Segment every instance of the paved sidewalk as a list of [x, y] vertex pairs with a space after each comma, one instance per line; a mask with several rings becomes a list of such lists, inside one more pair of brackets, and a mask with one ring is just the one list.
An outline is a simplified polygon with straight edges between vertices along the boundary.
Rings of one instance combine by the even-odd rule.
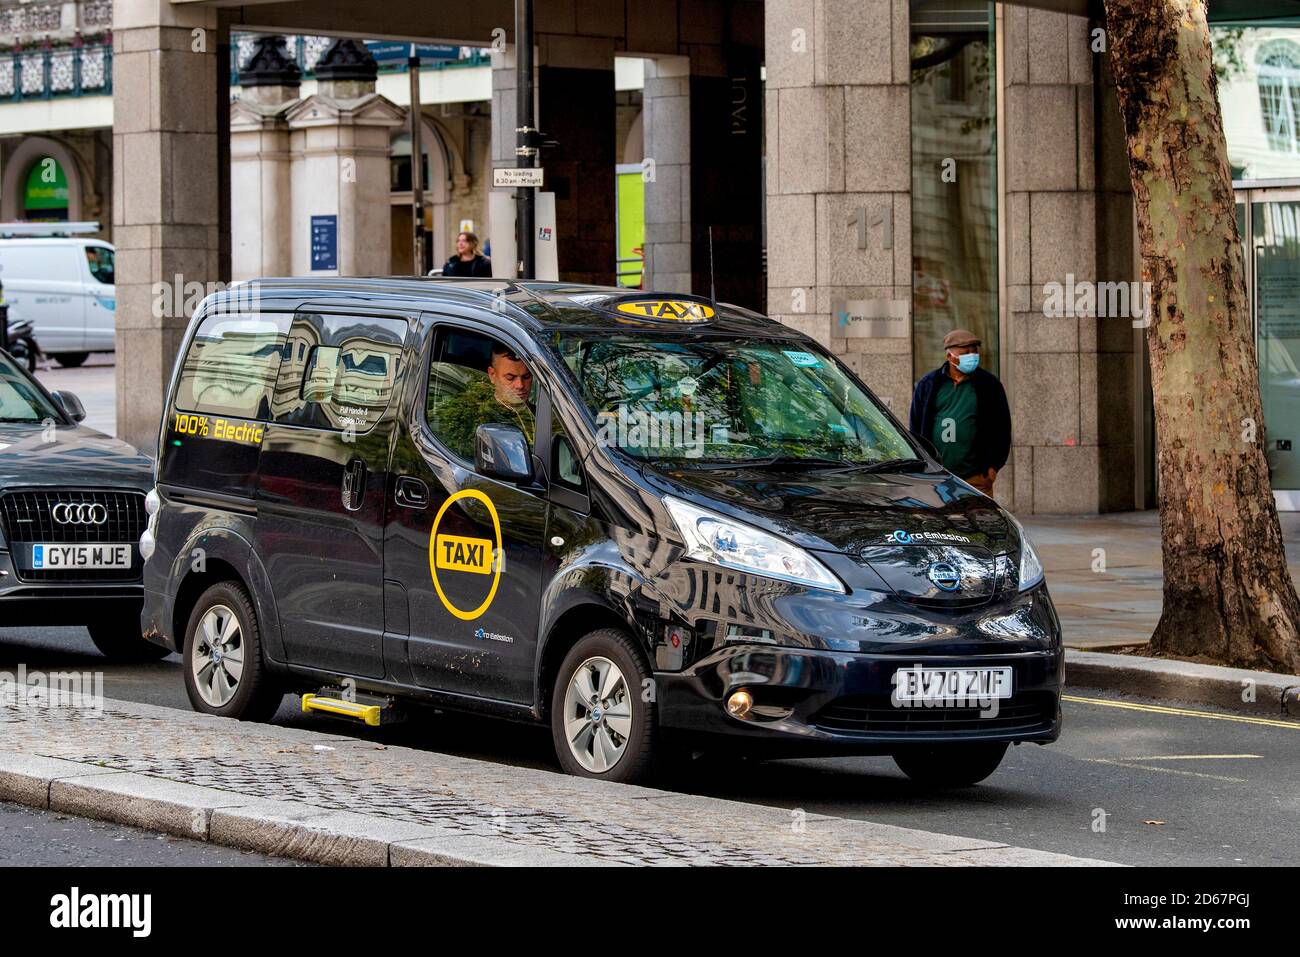
[[464, 863], [554, 865], [1098, 865], [1104, 862], [891, 826], [583, 779], [297, 729], [247, 723], [109, 699], [101, 708], [52, 708], [23, 701], [11, 692], [0, 695], [0, 798], [270, 853], [333, 864], [387, 865]]
[[[1020, 516], [1046, 567], [1048, 585], [1060, 618], [1066, 646], [1092, 650], [1148, 642], [1161, 613], [1163, 584], [1159, 516], [1153, 511], [1080, 516]], [[1282, 513], [1281, 519], [1289, 566], [1294, 580], [1300, 585], [1300, 513]]]

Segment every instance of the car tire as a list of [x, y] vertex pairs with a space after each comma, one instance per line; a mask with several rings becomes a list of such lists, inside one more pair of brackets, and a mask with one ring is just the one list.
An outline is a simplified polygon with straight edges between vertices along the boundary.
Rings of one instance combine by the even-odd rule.
[[80, 366], [85, 363], [89, 355], [87, 352], [68, 352], [55, 354], [53, 357], [61, 367], [68, 368], [75, 368]]
[[[643, 700], [642, 690], [652, 676], [641, 652], [629, 635], [616, 629], [601, 629], [585, 635], [566, 655], [558, 671], [551, 698], [551, 727], [556, 755], [565, 772], [578, 776], [620, 782], [643, 781], [652, 775], [656, 756], [656, 719], [653, 702]], [[605, 692], [597, 701], [591, 701], [593, 694]]]
[[192, 706], [198, 712], [253, 721], [268, 721], [279, 708], [284, 696], [283, 689], [268, 672], [261, 651], [259, 625], [249, 594], [239, 582], [227, 581], [212, 585], [201, 595], [190, 614], [183, 647], [185, 687]]
[[172, 653], [167, 649], [148, 641], [143, 637], [138, 616], [111, 617], [86, 625], [91, 641], [104, 656], [115, 662], [143, 662], [160, 660]]
[[929, 746], [920, 746], [897, 752], [893, 756], [896, 764], [909, 778], [919, 784], [936, 787], [965, 787], [979, 783], [991, 775], [1001, 763], [1008, 746], [1006, 742], [980, 742], [976, 743]]

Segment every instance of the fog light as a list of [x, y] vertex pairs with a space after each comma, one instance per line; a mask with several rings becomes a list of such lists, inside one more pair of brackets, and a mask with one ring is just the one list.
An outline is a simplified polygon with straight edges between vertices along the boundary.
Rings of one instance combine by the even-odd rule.
[[742, 690], [734, 692], [727, 700], [726, 705], [728, 713], [737, 718], [743, 718], [749, 713], [753, 706], [753, 699], [749, 691]]
[[154, 537], [150, 531], [146, 529], [141, 536], [139, 540], [139, 549], [142, 559], [146, 561], [151, 557], [155, 550], [155, 541]]

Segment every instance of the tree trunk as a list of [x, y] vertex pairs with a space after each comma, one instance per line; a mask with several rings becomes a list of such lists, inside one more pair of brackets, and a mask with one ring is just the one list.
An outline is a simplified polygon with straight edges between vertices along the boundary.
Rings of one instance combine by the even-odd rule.
[[1110, 61], [1124, 118], [1145, 278], [1150, 284], [1148, 337], [1156, 419], [1164, 575], [1164, 610], [1152, 640], [1154, 651], [1182, 656], [1202, 655], [1227, 665], [1300, 672], [1300, 603], [1289, 575], [1264, 450], [1264, 427], [1252, 327], [1204, 0], [1105, 0]]

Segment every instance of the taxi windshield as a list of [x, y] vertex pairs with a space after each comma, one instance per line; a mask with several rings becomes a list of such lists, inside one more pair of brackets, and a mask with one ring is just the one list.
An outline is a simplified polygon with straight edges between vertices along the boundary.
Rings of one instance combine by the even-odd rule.
[[802, 342], [782, 340], [630, 336], [573, 332], [556, 334], [552, 345], [580, 387], [583, 399], [596, 421], [598, 440], [638, 458], [677, 465], [748, 464], [866, 465], [916, 461], [918, 453], [878, 404], [824, 352]]

